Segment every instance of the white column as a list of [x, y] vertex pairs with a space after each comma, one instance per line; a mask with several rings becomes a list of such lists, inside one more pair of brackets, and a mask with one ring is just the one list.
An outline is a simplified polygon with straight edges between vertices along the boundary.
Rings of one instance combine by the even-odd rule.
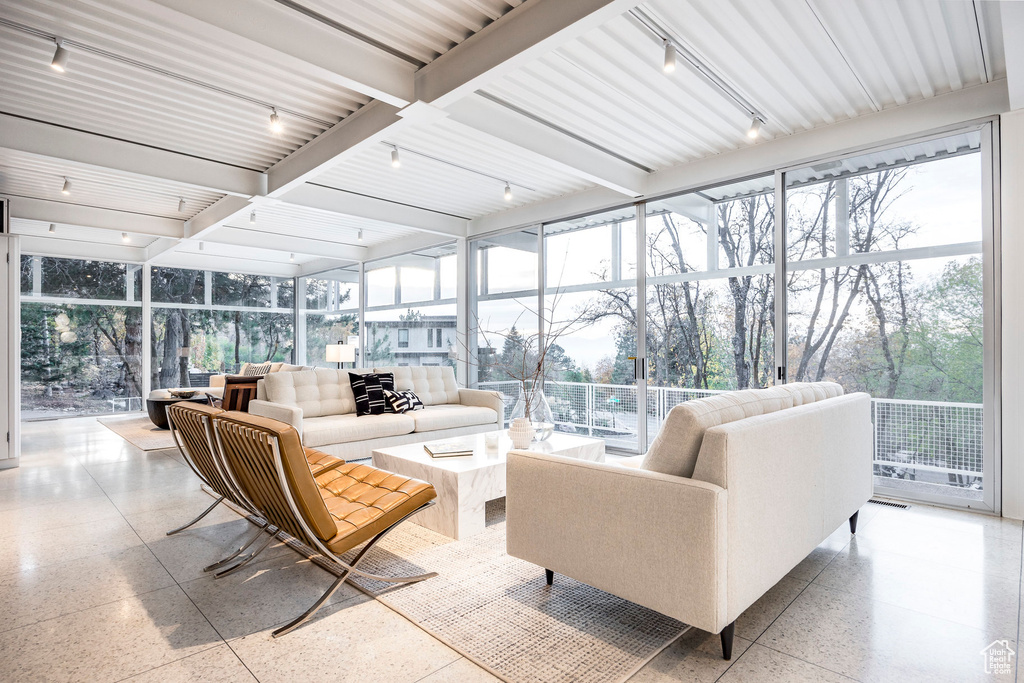
[[[141, 409], [145, 410], [145, 402], [151, 390], [152, 362], [152, 328], [151, 275], [152, 267], [149, 263], [142, 265], [142, 355], [141, 384], [142, 388]], [[206, 291], [209, 297], [209, 286]]]
[[[470, 338], [469, 331], [470, 307], [469, 288], [469, 247], [467, 238], [457, 238], [456, 243], [456, 268], [457, 272], [456, 293], [456, 341], [455, 345], [458, 355], [458, 359], [456, 363], [456, 374], [458, 383], [463, 386], [470, 386], [470, 379], [469, 364], [472, 359], [467, 350], [471, 348], [468, 343]], [[435, 286], [439, 287], [440, 273], [436, 271]], [[439, 289], [435, 296], [439, 299]], [[439, 265], [439, 260], [434, 262]]]
[[0, 319], [0, 386], [4, 392], [0, 416], [0, 470], [18, 466], [20, 453], [20, 259], [19, 240], [18, 236], [0, 235], [0, 256], [5, 267], [0, 278], [0, 306], [3, 310]]
[[1019, 189], [1024, 186], [1024, 109], [1000, 116], [1000, 198], [1001, 212], [999, 223], [1001, 270], [1001, 333], [1002, 347], [1001, 370], [1002, 504], [1003, 515], [1015, 519], [1024, 519], [1024, 424], [1024, 344], [1020, 343], [1024, 335], [1024, 270], [1018, 266], [1024, 259], [1024, 196]]
[[306, 298], [306, 277], [294, 278], [294, 299], [293, 303], [294, 309], [293, 317], [294, 321], [294, 351], [295, 365], [306, 365], [307, 361], [306, 316], [305, 306]]

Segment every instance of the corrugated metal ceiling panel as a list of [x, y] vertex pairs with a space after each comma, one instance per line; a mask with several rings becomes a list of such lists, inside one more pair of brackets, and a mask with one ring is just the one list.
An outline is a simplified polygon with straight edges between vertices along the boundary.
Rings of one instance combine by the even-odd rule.
[[[59, 224], [55, 225], [55, 233], [49, 233], [49, 223], [11, 218], [11, 230], [13, 234], [37, 237], [60, 241], [82, 242], [99, 245], [120, 246], [125, 246], [119, 232], [105, 229]], [[143, 248], [153, 243], [159, 238], [143, 235], [132, 235], [129, 245], [136, 248]]]
[[[401, 168], [391, 167], [390, 149], [383, 144], [372, 147], [317, 178], [317, 183], [465, 218], [472, 218], [585, 188], [588, 184], [576, 177], [552, 170], [548, 162], [537, 156], [525, 153], [519, 148], [454, 122], [442, 120], [430, 125], [411, 129], [387, 141], [400, 146]], [[511, 183], [514, 199], [508, 203], [504, 198], [505, 181]]]
[[[0, 148], [0, 194], [25, 197], [127, 211], [143, 214], [186, 220], [216, 201], [223, 195], [193, 188], [168, 181], [139, 177], [66, 161], [41, 157]], [[61, 193], [65, 176], [72, 182], [71, 195]], [[185, 198], [185, 212], [178, 213], [179, 198]]]
[[[765, 117], [764, 138], [798, 132], [1005, 76], [997, 8], [981, 2], [976, 19], [972, 2], [853, 0], [842, 2], [767, 0], [651, 0], [640, 9], [708, 66]], [[680, 57], [675, 74], [662, 73], [663, 49], [660, 39], [633, 16], [626, 13], [487, 87], [487, 92], [644, 166], [660, 169], [744, 146], [751, 114], [706, 81]], [[984, 37], [988, 76], [980, 35]]]
[[354, 0], [303, 0], [303, 5], [337, 22], [425, 63], [429, 63], [510, 10], [522, 4], [523, 0], [376, 0], [372, 2], [361, 2]]
[[[328, 241], [356, 246], [370, 246], [419, 233], [416, 229], [386, 222], [355, 218], [321, 210], [282, 203], [256, 207], [257, 220], [255, 226], [248, 223], [248, 215], [237, 217], [225, 225], [229, 227], [272, 233], [285, 237], [289, 236]], [[363, 242], [358, 241], [358, 230], [363, 230]]]
[[[326, 126], [282, 113], [286, 131], [276, 136], [269, 129], [269, 110], [262, 106], [89, 52], [72, 49], [68, 71], [61, 75], [48, 67], [55, 47], [45, 39], [0, 25], [0, 109], [7, 112], [262, 171], [324, 130]], [[73, 40], [330, 123], [338, 121], [368, 101], [365, 96], [197, 38], [148, 16], [144, 5], [121, 2], [92, 3], [57, 0], [7, 0], [3, 18]]]

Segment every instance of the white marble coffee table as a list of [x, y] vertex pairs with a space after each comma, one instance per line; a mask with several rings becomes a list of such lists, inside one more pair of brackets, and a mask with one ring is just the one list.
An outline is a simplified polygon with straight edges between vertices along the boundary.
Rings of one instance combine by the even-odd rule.
[[[423, 444], [438, 441], [433, 440], [381, 449], [373, 451], [372, 460], [374, 466], [385, 470], [432, 483], [437, 491], [437, 504], [416, 514], [410, 521], [458, 540], [482, 532], [485, 527], [485, 502], [506, 496], [506, 455], [513, 445], [506, 433], [501, 431], [497, 449], [486, 449], [484, 433], [458, 438], [473, 446], [474, 455], [442, 458], [433, 458], [424, 451]], [[597, 462], [605, 462], [605, 440], [555, 432], [549, 439], [531, 445], [527, 450], [571, 457]]]

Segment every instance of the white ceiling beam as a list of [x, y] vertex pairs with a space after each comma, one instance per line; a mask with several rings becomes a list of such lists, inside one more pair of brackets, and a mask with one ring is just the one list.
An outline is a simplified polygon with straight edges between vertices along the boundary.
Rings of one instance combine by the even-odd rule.
[[353, 264], [346, 262], [340, 262], [335, 259], [325, 258], [321, 258], [301, 264], [298, 269], [296, 276], [301, 277], [314, 275]]
[[298, 272], [298, 265], [290, 263], [282, 263], [271, 260], [259, 260], [248, 258], [240, 258], [211, 253], [191, 251], [187, 252], [175, 251], [158, 258], [158, 265], [165, 267], [261, 275], [290, 278], [296, 276]]
[[640, 4], [635, 0], [531, 0], [520, 5], [418, 71], [415, 77], [415, 99], [443, 108], [583, 34]]
[[998, 5], [1000, 11], [1006, 67], [1010, 110], [1024, 109], [1024, 39], [1024, 3], [1014, 2], [1005, 2]]
[[465, 219], [423, 209], [314, 184], [306, 183], [291, 191], [282, 198], [284, 202], [354, 217], [374, 220], [412, 227], [424, 232], [454, 237], [466, 236], [469, 222]]
[[366, 258], [367, 248], [322, 240], [248, 230], [244, 228], [226, 226], [219, 229], [209, 238], [209, 242], [268, 249], [283, 253], [290, 252], [298, 254], [318, 256], [357, 261]]
[[184, 237], [191, 239], [198, 239], [228, 222], [239, 214], [253, 210], [253, 203], [242, 198], [228, 195], [198, 213], [184, 224]]
[[145, 260], [145, 249], [124, 245], [116, 245], [39, 236], [23, 235], [19, 238], [21, 242], [21, 253], [28, 254], [50, 256], [61, 258], [83, 259], [140, 263]]
[[59, 159], [147, 178], [164, 180], [204, 190], [243, 196], [266, 194], [266, 175], [260, 172], [94, 134], [4, 114], [0, 114], [0, 147], [49, 158]]
[[425, 249], [451, 243], [452, 239], [443, 236], [424, 233], [380, 243], [369, 248], [366, 260], [371, 261], [406, 254], [410, 252]]
[[298, 71], [307, 72], [314, 66], [317, 77], [398, 107], [406, 105], [413, 99], [415, 65], [277, 3], [245, 0], [151, 0], [173, 12], [165, 17], [186, 28], [200, 30], [220, 44]]
[[632, 197], [643, 195], [648, 174], [644, 171], [572, 137], [478, 95], [472, 95], [447, 107], [449, 120], [459, 123], [518, 147], [525, 152], [543, 157], [543, 162], [557, 170]]
[[180, 238], [184, 236], [185, 225], [183, 221], [138, 213], [46, 200], [18, 197], [13, 197], [10, 201], [10, 216], [14, 218], [105, 229], [133, 234]]
[[144, 251], [144, 261], [148, 263], [152, 263], [158, 260], [161, 255], [173, 252], [177, 247], [180, 242], [180, 240], [162, 238], [155, 241], [146, 247]]

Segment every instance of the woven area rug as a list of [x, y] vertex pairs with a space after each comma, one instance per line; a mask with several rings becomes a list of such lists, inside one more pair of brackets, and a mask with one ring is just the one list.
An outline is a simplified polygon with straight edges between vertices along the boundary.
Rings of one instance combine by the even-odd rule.
[[111, 430], [141, 450], [145, 451], [175, 448], [175, 444], [169, 430], [158, 429], [147, 416], [141, 416], [123, 417], [119, 416], [98, 418], [98, 422]]
[[363, 579], [354, 580], [360, 588], [503, 680], [513, 683], [571, 681], [615, 683], [624, 681], [689, 628], [685, 624], [563, 576], [556, 576], [554, 586], [546, 586], [543, 569], [505, 554], [504, 499], [488, 503], [488, 526], [485, 532], [458, 542], [410, 523], [403, 524], [379, 543], [359, 568], [384, 575], [413, 575], [436, 570], [438, 576], [419, 583], [399, 586]]

